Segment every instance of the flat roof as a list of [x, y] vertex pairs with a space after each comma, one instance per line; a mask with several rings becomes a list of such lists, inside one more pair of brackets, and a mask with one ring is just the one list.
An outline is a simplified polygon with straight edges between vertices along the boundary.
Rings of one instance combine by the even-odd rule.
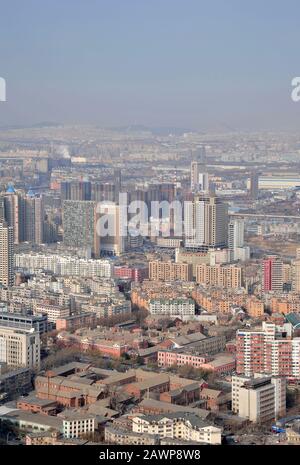
[[62, 427], [62, 421], [60, 418], [53, 416], [36, 413], [32, 413], [27, 411], [19, 410], [14, 410], [3, 415], [4, 419], [7, 419], [13, 421], [22, 421], [43, 426], [54, 427], [52, 428], [61, 429]]

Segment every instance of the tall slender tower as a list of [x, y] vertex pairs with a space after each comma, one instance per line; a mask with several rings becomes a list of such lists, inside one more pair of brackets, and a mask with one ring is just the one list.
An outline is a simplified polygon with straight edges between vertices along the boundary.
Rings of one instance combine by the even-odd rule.
[[228, 227], [228, 247], [230, 251], [230, 256], [231, 260], [233, 260], [237, 259], [236, 254], [236, 249], [244, 246], [244, 220], [242, 219], [234, 219], [229, 222]]
[[265, 258], [262, 263], [262, 288], [264, 292], [271, 292], [269, 291], [278, 292], [283, 292], [283, 263], [280, 257], [270, 255]]
[[204, 250], [222, 248], [227, 247], [228, 241], [228, 205], [215, 195], [213, 194], [203, 193], [195, 196], [193, 202], [185, 202], [184, 211], [185, 243], [185, 247], [199, 248]]
[[204, 164], [197, 161], [192, 161], [191, 164], [191, 188], [192, 192], [197, 192], [202, 191], [207, 192], [209, 188], [209, 178], [206, 167]]
[[14, 243], [17, 244], [20, 242], [19, 231], [20, 231], [19, 226], [19, 217], [20, 195], [17, 193], [12, 185], [9, 185], [7, 190], [3, 198], [4, 202], [4, 217], [7, 222], [9, 226], [13, 227], [14, 233]]
[[26, 241], [34, 243], [39, 244], [43, 243], [43, 222], [44, 218], [43, 201], [41, 196], [35, 195], [31, 189], [30, 189], [26, 195], [21, 197], [21, 202], [19, 212], [20, 242]]
[[4, 221], [0, 222], [0, 285], [7, 287], [11, 287], [14, 283], [13, 261], [14, 247], [14, 239], [13, 228]]
[[259, 177], [257, 172], [252, 172], [250, 178], [250, 195], [253, 200], [255, 200], [258, 198], [259, 188]]

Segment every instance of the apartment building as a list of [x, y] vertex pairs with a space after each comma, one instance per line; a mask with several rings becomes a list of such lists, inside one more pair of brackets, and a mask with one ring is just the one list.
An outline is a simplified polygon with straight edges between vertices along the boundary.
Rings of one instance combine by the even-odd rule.
[[166, 299], [161, 299], [151, 299], [149, 305], [149, 310], [150, 314], [155, 315], [164, 315], [167, 317], [187, 316], [191, 316], [195, 315], [195, 304], [193, 300], [188, 298]]
[[50, 271], [59, 276], [69, 276], [92, 277], [99, 277], [110, 278], [113, 274], [113, 266], [110, 260], [104, 259], [97, 259], [93, 260], [70, 256], [32, 253], [20, 253], [14, 255], [14, 260], [16, 268], [27, 270], [32, 273], [35, 273], [42, 269], [46, 271]]
[[157, 435], [142, 434], [130, 431], [124, 431], [116, 428], [112, 426], [105, 426], [105, 440], [106, 444], [131, 445], [155, 445], [159, 444], [159, 436]]
[[132, 422], [132, 428], [133, 432], [144, 434], [158, 435], [161, 438], [167, 438], [178, 439], [193, 442], [212, 444], [221, 444], [221, 429], [210, 424], [200, 419], [197, 415], [186, 413], [178, 414], [180, 413], [169, 413], [162, 415], [144, 415], [133, 417]]
[[99, 257], [100, 251], [100, 239], [96, 229], [97, 219], [96, 202], [90, 201], [68, 200], [63, 201], [62, 217], [64, 234], [63, 232], [63, 241], [65, 246], [70, 247], [86, 248], [91, 251], [94, 257]]
[[270, 308], [273, 314], [274, 313], [278, 313], [286, 315], [292, 312], [300, 313], [300, 299], [299, 295], [290, 293], [290, 294], [273, 297], [270, 301]]
[[222, 199], [213, 194], [205, 193], [206, 194], [195, 195], [192, 202], [185, 202], [184, 217], [185, 241], [185, 247], [198, 248], [202, 249], [204, 251], [209, 249], [226, 248], [228, 241], [228, 205], [224, 203]]
[[158, 367], [170, 367], [175, 365], [179, 367], [185, 365], [189, 365], [195, 368], [201, 368], [203, 364], [207, 361], [207, 356], [203, 356], [186, 352], [187, 353], [183, 353], [179, 351], [165, 350], [158, 350]]
[[137, 282], [141, 282], [145, 279], [148, 279], [148, 267], [145, 265], [132, 265], [134, 266], [126, 265], [115, 265], [114, 268], [114, 276], [117, 278], [122, 279], [126, 279]]
[[248, 300], [247, 299], [246, 307], [248, 314], [253, 318], [259, 318], [263, 316], [264, 314], [264, 302], [258, 299], [253, 296], [250, 296]]
[[59, 319], [66, 318], [70, 316], [70, 309], [66, 307], [62, 307], [58, 306], [43, 304], [39, 304], [35, 306], [34, 313], [37, 315], [42, 314], [46, 314], [48, 318], [48, 321], [54, 323]]
[[219, 312], [220, 313], [230, 313], [233, 306], [237, 306], [242, 307], [246, 307], [248, 299], [252, 298], [248, 296], [243, 288], [241, 289], [225, 289], [218, 287], [213, 287], [208, 290], [204, 289], [202, 285], [192, 291], [192, 297], [198, 305], [208, 312], [213, 313]]
[[0, 222], [0, 285], [7, 287], [13, 286], [14, 281], [13, 258], [14, 250], [14, 237], [13, 228], [5, 222]]
[[[295, 292], [299, 293], [300, 291], [300, 258], [297, 258], [293, 263], [293, 269], [294, 273], [293, 280], [293, 288]], [[300, 249], [297, 249], [297, 253], [298, 251]]]
[[185, 263], [177, 263], [170, 261], [162, 261], [156, 260], [149, 262], [149, 279], [156, 281], [192, 281], [193, 274], [192, 273], [192, 265]]
[[238, 330], [236, 340], [237, 373], [251, 376], [255, 373], [260, 373], [275, 376], [284, 376], [291, 380], [300, 380], [300, 337], [292, 338], [292, 326], [289, 322], [279, 327], [273, 323], [263, 322], [261, 328], [257, 330]]
[[242, 268], [234, 265], [227, 265], [229, 266], [219, 264], [212, 266], [205, 264], [201, 264], [196, 266], [196, 282], [203, 285], [214, 286], [219, 286], [225, 288], [230, 288], [234, 289], [241, 288], [242, 284]]
[[130, 314], [131, 312], [131, 302], [124, 299], [120, 299], [115, 301], [110, 301], [96, 305], [92, 305], [88, 304], [82, 306], [82, 310], [94, 312], [98, 318], [110, 318], [116, 316]]
[[262, 265], [262, 277], [263, 279], [262, 284], [262, 288], [264, 292], [282, 292], [283, 288], [283, 263], [280, 257], [274, 256], [269, 256], [263, 260]]
[[160, 350], [157, 355], [158, 359], [158, 366], [162, 367], [181, 366], [188, 365], [193, 367], [197, 369], [202, 369], [214, 372], [223, 373], [228, 373], [234, 370], [236, 365], [235, 358], [232, 356], [227, 356], [223, 355], [214, 359], [206, 354], [204, 355], [200, 355], [198, 350], [196, 351], [189, 351], [187, 350], [183, 352], [176, 350]]
[[210, 264], [211, 256], [212, 255], [208, 252], [199, 252], [187, 249], [180, 247], [181, 248], [176, 248], [175, 253], [175, 259], [176, 263], [183, 263], [190, 264], [192, 265], [192, 269], [193, 277], [197, 276], [196, 275], [196, 266], [199, 264]]

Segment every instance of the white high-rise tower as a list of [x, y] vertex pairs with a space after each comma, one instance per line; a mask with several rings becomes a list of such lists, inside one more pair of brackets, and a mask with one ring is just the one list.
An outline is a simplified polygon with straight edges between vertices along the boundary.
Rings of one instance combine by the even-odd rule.
[[14, 249], [14, 239], [13, 228], [5, 222], [1, 222], [0, 225], [0, 285], [7, 287], [11, 287], [14, 283], [13, 257]]

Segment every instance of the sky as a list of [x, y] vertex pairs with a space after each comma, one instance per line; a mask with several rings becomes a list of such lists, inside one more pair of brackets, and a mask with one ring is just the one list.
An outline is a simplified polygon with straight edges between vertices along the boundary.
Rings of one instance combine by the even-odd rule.
[[48, 121], [70, 124], [95, 124], [106, 127], [138, 124], [154, 127], [178, 127], [196, 130], [298, 130], [300, 126], [300, 102], [294, 103], [291, 98], [291, 79], [300, 74], [300, 2], [296, 0], [206, 0], [8, 0], [0, 0], [0, 77], [6, 78], [7, 102], [0, 102], [0, 125], [27, 125]]

